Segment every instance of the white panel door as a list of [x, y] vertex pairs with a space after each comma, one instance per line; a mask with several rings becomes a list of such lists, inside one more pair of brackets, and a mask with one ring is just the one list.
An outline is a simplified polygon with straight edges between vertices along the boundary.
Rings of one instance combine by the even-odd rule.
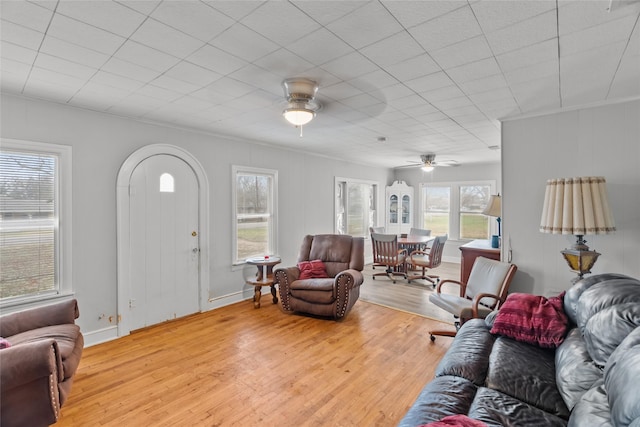
[[132, 330], [191, 314], [199, 311], [199, 276], [198, 181], [191, 167], [181, 159], [171, 155], [161, 154], [149, 157], [137, 165], [131, 176], [129, 193], [130, 201], [130, 244], [131, 262], [130, 317]]

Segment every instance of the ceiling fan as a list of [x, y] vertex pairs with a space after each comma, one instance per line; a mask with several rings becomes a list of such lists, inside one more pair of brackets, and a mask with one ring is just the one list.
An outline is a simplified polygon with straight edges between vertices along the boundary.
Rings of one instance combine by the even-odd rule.
[[318, 85], [315, 81], [304, 78], [291, 78], [283, 81], [282, 85], [284, 90], [287, 105], [283, 112], [283, 116], [287, 121], [295, 126], [300, 128], [300, 136], [302, 136], [302, 126], [308, 124], [315, 116], [321, 106], [315, 99], [318, 89]]
[[454, 160], [435, 161], [436, 155], [432, 153], [427, 154], [420, 155], [421, 163], [414, 163], [406, 166], [402, 166], [399, 168], [419, 167], [426, 172], [431, 172], [437, 166], [459, 166], [458, 162]]

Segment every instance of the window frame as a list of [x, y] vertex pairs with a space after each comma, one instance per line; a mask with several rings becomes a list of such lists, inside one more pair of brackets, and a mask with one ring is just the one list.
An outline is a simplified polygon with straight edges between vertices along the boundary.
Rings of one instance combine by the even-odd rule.
[[[338, 227], [338, 217], [343, 215], [343, 213], [338, 211], [340, 209], [338, 192], [340, 187], [343, 183], [347, 186], [350, 184], [363, 184], [372, 186], [373, 204], [374, 208], [373, 219], [374, 224], [371, 226], [375, 227], [379, 225], [379, 189], [380, 187], [379, 182], [370, 180], [354, 179], [350, 178], [338, 177], [334, 177], [334, 233], [341, 234], [341, 233]], [[368, 226], [364, 228], [364, 235], [360, 236], [353, 236], [356, 237], [363, 237], [367, 240], [370, 235]], [[345, 202], [348, 203], [348, 199], [345, 195], [344, 198]], [[348, 219], [348, 215], [345, 211], [344, 216]], [[345, 231], [347, 228], [349, 224], [345, 223]]]
[[278, 204], [278, 172], [277, 170], [236, 165], [232, 165], [232, 195], [231, 212], [234, 223], [232, 229], [232, 265], [236, 266], [246, 264], [246, 259], [237, 259], [238, 251], [238, 237], [237, 192], [237, 178], [239, 174], [246, 174], [270, 176], [272, 184], [270, 202], [270, 215], [272, 219], [269, 231], [269, 255], [278, 255], [278, 245], [277, 241], [278, 231], [278, 214], [277, 210]]
[[54, 261], [56, 265], [57, 275], [57, 286], [55, 290], [32, 295], [15, 296], [0, 300], [0, 308], [21, 307], [35, 306], [42, 302], [73, 295], [72, 268], [72, 147], [67, 145], [2, 138], [0, 142], [3, 150], [27, 153], [50, 155], [58, 157], [56, 172], [56, 178], [57, 184], [54, 190], [57, 208], [57, 226], [54, 231], [55, 237]]
[[[417, 209], [418, 223], [420, 227], [424, 227], [423, 220], [424, 214], [423, 209], [425, 202], [424, 189], [427, 187], [448, 187], [450, 192], [449, 227], [448, 239], [454, 241], [468, 242], [474, 240], [460, 237], [461, 214], [460, 205], [460, 187], [465, 186], [490, 186], [490, 195], [496, 194], [496, 180], [475, 180], [473, 181], [458, 181], [436, 182], [423, 182], [419, 184], [419, 208]], [[494, 221], [489, 221], [488, 233], [487, 240], [492, 234], [496, 234], [497, 226]]]

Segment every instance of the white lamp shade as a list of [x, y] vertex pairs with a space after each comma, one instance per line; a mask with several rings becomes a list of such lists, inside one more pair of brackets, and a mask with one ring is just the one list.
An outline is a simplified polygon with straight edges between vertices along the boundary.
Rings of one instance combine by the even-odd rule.
[[482, 214], [489, 216], [496, 217], [501, 217], [501, 199], [500, 195], [492, 195], [487, 205], [483, 211]]
[[572, 178], [549, 179], [547, 182], [540, 226], [540, 231], [544, 233], [557, 234], [586, 235], [603, 234], [612, 233], [616, 228], [609, 205], [605, 177], [578, 177]]
[[284, 110], [283, 115], [287, 121], [295, 126], [302, 126], [307, 124], [315, 117], [315, 112], [311, 110], [304, 108], [289, 108]]

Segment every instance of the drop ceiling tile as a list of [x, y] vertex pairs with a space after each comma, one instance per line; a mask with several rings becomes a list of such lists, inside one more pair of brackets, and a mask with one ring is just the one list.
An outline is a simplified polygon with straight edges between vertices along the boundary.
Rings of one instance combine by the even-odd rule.
[[410, 28], [446, 14], [453, 11], [467, 6], [469, 2], [462, 0], [437, 0], [433, 1], [383, 1], [383, 3], [390, 11], [397, 20], [406, 28]]
[[210, 102], [194, 97], [188, 95], [179, 98], [173, 101], [173, 104], [181, 107], [190, 109], [196, 111], [200, 111], [211, 107]]
[[397, 64], [386, 67], [386, 71], [400, 81], [406, 81], [413, 80], [442, 70], [440, 68], [429, 55], [425, 53]]
[[106, 31], [127, 38], [141, 25], [146, 18], [146, 16], [120, 4], [112, 1], [63, 1], [58, 3], [56, 10], [57, 13]]
[[144, 45], [173, 56], [177, 58], [185, 58], [203, 46], [203, 42], [197, 39], [172, 28], [167, 25], [152, 19], [147, 19], [132, 35], [130, 39]]
[[453, 85], [454, 83], [451, 79], [446, 73], [442, 72], [437, 72], [432, 74], [427, 75], [411, 80], [405, 82], [406, 86], [418, 93], [431, 91], [436, 89]]
[[560, 50], [563, 55], [569, 55], [621, 41], [625, 41], [629, 39], [629, 35], [636, 24], [638, 16], [626, 16], [622, 18], [614, 21], [609, 21], [603, 24], [590, 27], [586, 29], [577, 31], [560, 37]]
[[407, 86], [400, 82], [393, 85], [385, 87], [384, 90], [385, 98], [389, 101], [411, 95], [415, 92], [407, 87]]
[[[163, 0], [114, 0], [118, 3], [126, 7], [146, 15], [150, 14]], [[48, 2], [49, 0], [43, 0]]]
[[566, 0], [559, 0], [558, 17], [560, 24], [560, 34], [561, 36], [585, 29], [609, 21], [613, 21], [625, 16], [632, 15], [638, 16], [640, 12], [640, 3], [630, 4], [618, 8], [614, 7], [610, 13], [608, 9], [612, 2], [608, 0], [576, 1]]
[[288, 2], [278, 2], [266, 2], [258, 8], [251, 14], [241, 20], [240, 22], [268, 39], [281, 46], [285, 46], [296, 41], [321, 27], [320, 25], [292, 4]]
[[194, 91], [200, 88], [199, 87], [207, 85], [222, 77], [220, 74], [203, 67], [185, 61], [181, 61], [165, 73], [166, 76], [195, 85]]
[[360, 8], [365, 5], [366, 5], [367, 1], [345, 1], [332, 2], [298, 0], [290, 2], [317, 22], [324, 26], [325, 26], [336, 20], [341, 18]]
[[327, 97], [332, 99], [338, 101], [358, 95], [362, 93], [362, 91], [346, 82], [342, 81], [328, 86], [323, 86], [320, 90], [319, 88], [318, 96]]
[[177, 64], [180, 60], [175, 57], [150, 47], [145, 46], [132, 40], [128, 40], [115, 54], [114, 57], [137, 65], [146, 68], [162, 73]]
[[388, 102], [388, 105], [396, 109], [401, 110], [411, 109], [417, 106], [424, 105], [426, 102], [424, 98], [416, 94], [413, 94], [406, 97], [398, 98]]
[[57, 83], [55, 84], [50, 83], [51, 79], [42, 80], [40, 75], [36, 78], [32, 73], [32, 75], [27, 82], [22, 93], [25, 95], [37, 98], [45, 99], [54, 102], [65, 103], [77, 92], [77, 88]]
[[361, 53], [380, 67], [384, 67], [406, 61], [425, 52], [420, 45], [406, 32], [402, 31], [391, 36], [369, 45], [361, 50]]
[[210, 6], [204, 3], [191, 1], [190, 2], [178, 1], [163, 2], [152, 12], [151, 17], [171, 27], [202, 41], [207, 42], [215, 37], [234, 24], [234, 20]]
[[53, 18], [47, 31], [47, 35], [58, 38], [70, 43], [74, 44], [106, 54], [111, 55], [125, 42], [125, 38], [106, 31], [64, 16], [57, 13]]
[[529, 68], [541, 63], [553, 60], [557, 60], [559, 56], [557, 39], [552, 39], [520, 49], [496, 56], [496, 58], [503, 72], [507, 72], [521, 68]]
[[40, 52], [44, 53], [79, 64], [95, 68], [99, 68], [105, 64], [110, 56], [91, 49], [86, 48], [52, 37], [47, 37], [44, 40], [40, 48]]
[[0, 39], [5, 42], [10, 42], [16, 45], [24, 47], [33, 50], [38, 50], [44, 38], [44, 34], [24, 26], [15, 24], [11, 22], [2, 20], [0, 26]]
[[139, 66], [133, 63], [112, 56], [101, 68], [101, 70], [124, 77], [128, 77], [141, 82], [148, 82], [158, 77], [162, 72]]
[[130, 93], [141, 95], [147, 97], [156, 99], [167, 102], [172, 102], [185, 95], [176, 90], [172, 90], [153, 84], [147, 84]]
[[59, 58], [43, 53], [39, 53], [35, 59], [34, 66], [53, 71], [63, 74], [76, 77], [85, 80], [87, 80], [98, 71], [96, 68], [90, 67], [78, 64]]
[[473, 105], [472, 101], [466, 96], [463, 96], [455, 98], [450, 98], [442, 100], [433, 101], [432, 104], [437, 108], [442, 111], [446, 114], [448, 109], [454, 109], [467, 106]]
[[550, 76], [543, 78], [514, 85], [511, 86], [511, 89], [522, 113], [530, 113], [552, 109], [556, 109], [561, 107], [559, 84], [557, 76]]
[[264, 69], [268, 70], [274, 74], [280, 76], [283, 80], [289, 77], [310, 75], [305, 73], [314, 68], [313, 64], [300, 57], [287, 49], [281, 48], [255, 61], [254, 64]]
[[[7, 59], [29, 65], [32, 65], [37, 55], [37, 51], [33, 50], [8, 42], [2, 41], [0, 44], [1, 49], [0, 52], [2, 59]], [[0, 66], [2, 65], [0, 62]]]
[[56, 84], [60, 85], [64, 93], [70, 93], [69, 98], [86, 83], [86, 79], [76, 77], [68, 74], [64, 74], [57, 71], [37, 67], [33, 67], [30, 74], [27, 86], [29, 86], [33, 83], [38, 82], [49, 85], [49, 81], [55, 80]]
[[353, 52], [339, 58], [328, 62], [321, 65], [321, 68], [334, 75], [344, 80], [353, 79], [359, 77], [377, 70], [377, 66], [361, 54], [357, 52]]
[[483, 104], [494, 101], [505, 99], [514, 99], [510, 89], [505, 87], [505, 88], [488, 91], [475, 94], [468, 96], [472, 101], [477, 104]]
[[556, 4], [556, 0], [539, 0], [535, 1], [480, 1], [470, 4], [480, 25], [485, 33], [489, 33], [515, 24], [552, 10], [555, 10]]
[[256, 66], [252, 64], [250, 64], [229, 75], [233, 79], [243, 82], [251, 86], [255, 89], [261, 88], [275, 95], [282, 96], [283, 90], [281, 85], [282, 81], [280, 77], [273, 74], [268, 71]]
[[21, 93], [28, 76], [32, 66], [26, 64], [8, 59], [3, 57], [1, 62], [0, 83], [0, 87], [3, 92], [12, 93]]
[[0, 14], [2, 21], [6, 21], [32, 29], [42, 33], [46, 32], [53, 14], [52, 10], [33, 3], [22, 1], [0, 1]]
[[433, 51], [483, 34], [469, 6], [460, 8], [422, 24], [416, 26], [408, 29], [412, 36], [428, 51]]
[[435, 51], [430, 52], [431, 56], [440, 67], [447, 69], [494, 56], [483, 34], [477, 37], [471, 38]]
[[161, 75], [152, 81], [151, 84], [170, 90], [177, 92], [181, 94], [187, 94], [198, 90], [200, 86], [186, 81], [174, 78], [165, 73]]
[[497, 74], [486, 77], [461, 83], [460, 82], [459, 86], [465, 94], [470, 95], [487, 91], [495, 90], [504, 88], [508, 86], [507, 82], [503, 74]]
[[640, 55], [625, 55], [622, 60], [614, 78], [609, 92], [607, 95], [607, 99], [614, 99], [634, 97], [640, 96], [640, 73]]
[[237, 24], [228, 29], [218, 36], [209, 42], [209, 44], [238, 57], [250, 62], [254, 61], [272, 52], [276, 51], [279, 47], [277, 44], [267, 39], [243, 25]]
[[207, 87], [208, 90], [214, 93], [219, 93], [223, 95], [236, 96], [242, 96], [254, 90], [253, 86], [242, 82], [238, 80], [228, 77], [223, 77]]
[[200, 66], [219, 73], [223, 75], [227, 75], [239, 69], [248, 64], [248, 62], [238, 57], [228, 53], [216, 47], [207, 44], [203, 46], [195, 52], [185, 59], [186, 60]]
[[397, 21], [388, 12], [383, 5], [378, 2], [368, 2], [365, 5], [353, 12], [328, 24], [326, 28], [348, 44], [356, 49], [364, 47], [388, 37], [403, 30]]
[[498, 55], [551, 39], [557, 38], [557, 22], [555, 9], [527, 20], [493, 32], [485, 34], [491, 48], [495, 55]]
[[462, 84], [466, 82], [501, 73], [501, 71], [494, 57], [492, 57], [447, 70], [447, 74], [458, 84]]
[[251, 0], [241, 1], [231, 1], [209, 0], [202, 0], [203, 3], [219, 11], [237, 21], [240, 20], [264, 3], [264, 1]]
[[340, 57], [353, 51], [353, 49], [333, 34], [325, 29], [321, 28], [315, 32], [287, 46], [287, 49], [304, 59], [316, 65], [320, 65]]
[[522, 83], [539, 79], [539, 78], [557, 75], [559, 70], [559, 62], [558, 58], [552, 59], [554, 60], [539, 63], [528, 67], [519, 68], [512, 71], [508, 71], [504, 73], [504, 77], [510, 85]]
[[110, 86], [124, 90], [130, 91], [134, 91], [144, 85], [141, 82], [122, 76], [102, 71], [98, 71], [92, 78], [91, 81], [101, 84]]
[[440, 88], [429, 91], [421, 92], [421, 95], [425, 98], [430, 102], [436, 101], [440, 101], [455, 98], [462, 97], [466, 94], [455, 85], [452, 85], [444, 87]]

